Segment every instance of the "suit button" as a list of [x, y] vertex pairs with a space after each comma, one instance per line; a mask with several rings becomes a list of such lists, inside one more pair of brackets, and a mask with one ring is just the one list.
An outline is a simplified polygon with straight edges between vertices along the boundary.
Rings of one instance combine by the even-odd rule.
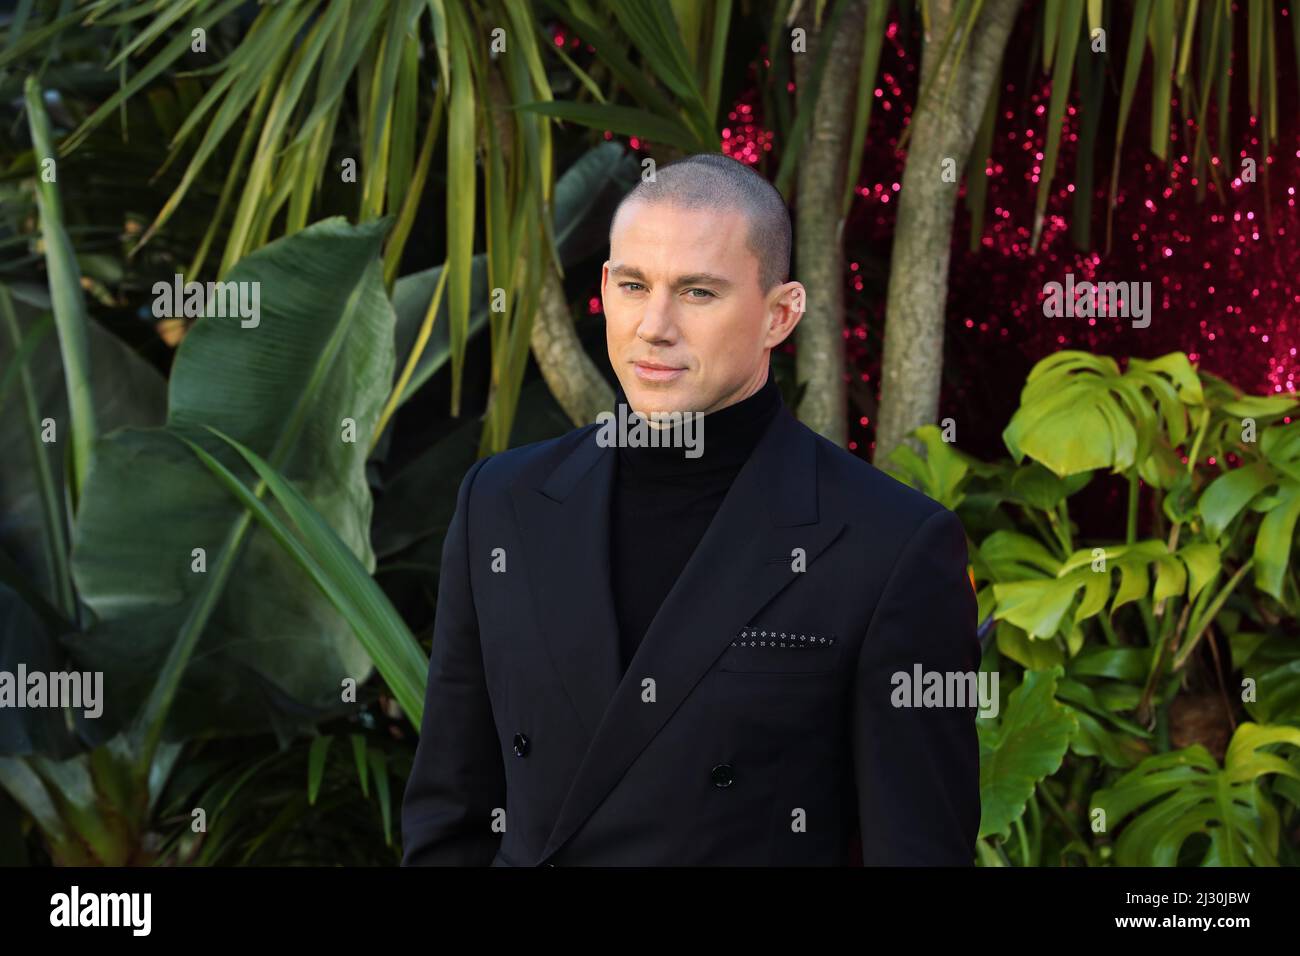
[[731, 785], [733, 781], [733, 772], [732, 767], [728, 764], [719, 764], [713, 768], [711, 774], [712, 780], [715, 786], [721, 788], [725, 788]]
[[530, 743], [526, 735], [520, 733], [516, 733], [513, 742], [513, 751], [516, 756], [522, 757], [526, 756], [530, 748]]

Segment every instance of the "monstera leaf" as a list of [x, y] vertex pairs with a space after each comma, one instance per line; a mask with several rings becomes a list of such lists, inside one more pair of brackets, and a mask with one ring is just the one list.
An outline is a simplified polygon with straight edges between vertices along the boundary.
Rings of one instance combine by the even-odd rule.
[[1200, 375], [1203, 385], [1206, 406], [1211, 413], [1201, 451], [1223, 462], [1231, 453], [1245, 458], [1258, 445], [1247, 438], [1251, 429], [1257, 433], [1269, 423], [1276, 422], [1300, 407], [1295, 394], [1250, 395], [1223, 379], [1202, 371]]
[[1213, 480], [1202, 493], [1197, 504], [1197, 509], [1205, 521], [1207, 534], [1212, 538], [1218, 539], [1232, 522], [1257, 495], [1273, 483], [1273, 474], [1265, 462], [1256, 462], [1226, 472]]
[[1127, 716], [1139, 706], [1143, 683], [1150, 669], [1152, 649], [1148, 647], [1088, 647], [1067, 662], [1066, 675], [1057, 686], [1057, 699], [1073, 708], [1080, 727], [1070, 743], [1071, 752], [1083, 756], [1098, 756], [1112, 767], [1126, 770], [1151, 753], [1153, 734]]
[[907, 444], [900, 444], [891, 454], [886, 471], [894, 477], [921, 491], [950, 509], [956, 510], [965, 498], [961, 490], [970, 474], [989, 474], [995, 470], [959, 450], [951, 443], [944, 440], [942, 431], [936, 425], [924, 425], [912, 433], [921, 441], [926, 453], [923, 458]]
[[1157, 438], [1163, 434], [1176, 448], [1188, 435], [1187, 405], [1201, 405], [1203, 398], [1199, 379], [1185, 355], [1174, 352], [1152, 361], [1130, 359], [1128, 372], [1121, 373], [1116, 362], [1109, 357], [1069, 350], [1051, 355], [1035, 365], [1021, 394], [1020, 405], [1003, 434], [1004, 442], [1018, 463], [1026, 455], [1062, 477], [1106, 467], [1117, 472], [1144, 462], [1155, 451]]
[[1297, 543], [1296, 528], [1300, 515], [1300, 430], [1295, 423], [1285, 426], [1278, 425], [1266, 429], [1260, 438], [1260, 452], [1275, 473], [1277, 487], [1261, 522], [1254, 547], [1256, 585], [1280, 601], [1284, 601], [1284, 583], [1295, 552]]
[[1077, 724], [1072, 712], [1054, 699], [1057, 683], [1063, 672], [1060, 667], [1041, 671], [1026, 671], [1023, 683], [1013, 692], [999, 722], [979, 719], [981, 820], [979, 838], [995, 834], [1006, 835], [1012, 823], [1022, 815], [1039, 782], [1059, 769]]
[[[1154, 570], [1154, 598], [1158, 601], [1186, 593], [1193, 600], [1220, 570], [1218, 548], [1204, 543], [1193, 543], [1171, 554], [1164, 541], [1148, 540], [1102, 548], [1077, 550], [1065, 562], [1059, 562], [1036, 540], [1014, 532], [998, 531], [989, 536], [978, 549], [982, 568], [986, 568], [994, 580], [995, 618], [1015, 625], [1031, 638], [1051, 637], [1062, 631], [1073, 636], [1082, 622], [1103, 611], [1109, 599], [1112, 616], [1120, 607], [1145, 597], [1152, 589], [1151, 575]], [[1119, 569], [1119, 585], [1111, 595], [1114, 569]]]
[[364, 472], [367, 443], [393, 375], [393, 311], [384, 293], [379, 255], [385, 222], [354, 227], [332, 218], [265, 247], [240, 262], [225, 279], [259, 286], [262, 311], [258, 325], [244, 328], [239, 318], [203, 317], [187, 333], [174, 362], [165, 428], [120, 430], [99, 442], [75, 527], [73, 571], [80, 594], [98, 623], [71, 648], [87, 667], [105, 671], [107, 727], [132, 717], [146, 723], [170, 709], [167, 735], [299, 729], [340, 703], [340, 688], [348, 677], [362, 683], [372, 666], [349, 626], [275, 541], [262, 531], [182, 439], [202, 448], [253, 487], [259, 484], [245, 461], [204, 426], [216, 428], [256, 452], [296, 486], [368, 570], [374, 569], [368, 534], [372, 506]]
[[[1058, 579], [1060, 563], [1040, 542], [1026, 535], [1010, 531], [997, 531], [987, 537], [977, 550], [977, 568], [993, 582], [994, 616], [998, 621], [1010, 623], [1030, 638], [1050, 637], [1057, 633], [1080, 585], [1079, 581]], [[998, 644], [1010, 639], [1012, 632], [1000, 627]]]
[[1218, 539], [1236, 533], [1237, 519], [1250, 511], [1263, 513], [1263, 517], [1254, 536], [1253, 555], [1256, 586], [1285, 604], [1286, 576], [1295, 551], [1297, 522], [1300, 518], [1300, 430], [1295, 426], [1275, 425], [1265, 429], [1260, 435], [1255, 459], [1222, 474], [1207, 486], [1197, 502], [1197, 510], [1204, 519], [1208, 536]]
[[1254, 682], [1253, 694], [1243, 694], [1245, 710], [1258, 722], [1300, 724], [1300, 658], [1296, 655], [1293, 641], [1284, 636], [1268, 638], [1258, 637], [1258, 645], [1243, 660], [1239, 660], [1239, 648], [1242, 642], [1251, 639], [1250, 635], [1234, 634], [1231, 638], [1233, 650], [1233, 664], [1241, 668], [1244, 677]]
[[1282, 756], [1263, 749], [1280, 743], [1300, 747], [1300, 728], [1260, 725], [1248, 722], [1240, 725], [1230, 741], [1222, 768], [1200, 744], [1176, 752], [1150, 757], [1109, 787], [1094, 794], [1093, 808], [1103, 810], [1108, 831], [1123, 823], [1116, 845], [1116, 862], [1126, 866], [1175, 866], [1186, 840], [1198, 834], [1208, 838], [1209, 844], [1198, 864], [1222, 866], [1277, 865], [1279, 818], [1274, 805], [1261, 790], [1262, 779], [1274, 775], [1300, 780], [1300, 772]]

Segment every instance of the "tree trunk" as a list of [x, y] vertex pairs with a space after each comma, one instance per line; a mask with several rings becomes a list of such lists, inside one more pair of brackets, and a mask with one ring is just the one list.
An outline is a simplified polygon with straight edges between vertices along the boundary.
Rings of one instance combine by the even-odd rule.
[[878, 415], [875, 460], [882, 463], [912, 429], [937, 420], [943, 360], [944, 325], [953, 219], [959, 183], [943, 181], [944, 160], [954, 160], [957, 181], [965, 168], [987, 100], [999, 80], [1002, 55], [1021, 0], [987, 0], [954, 76], [952, 55], [962, 41], [960, 22], [946, 57], [940, 62], [943, 38], [952, 20], [955, 0], [934, 0], [931, 5], [931, 33], [925, 41], [920, 82], [923, 88], [933, 75], [933, 83], [914, 115], [897, 216], [887, 296], [881, 403]]
[[[549, 390], [576, 427], [594, 422], [597, 413], [612, 408], [615, 394], [583, 348], [576, 331], [561, 281], [549, 256], [542, 265], [544, 271], [537, 310], [530, 329], [530, 347]], [[499, 73], [495, 70], [489, 72], [489, 93], [493, 107], [492, 118], [497, 123], [499, 141], [508, 167], [514, 148], [513, 127], [509, 119], [509, 101]]]
[[550, 391], [575, 426], [593, 423], [600, 411], [612, 409], [614, 402], [614, 392], [584, 350], [575, 329], [573, 318], [565, 298], [563, 287], [553, 265], [547, 258], [538, 310], [533, 322], [530, 341], [533, 354]]
[[[799, 418], [812, 429], [843, 447], [847, 441], [847, 393], [845, 379], [842, 222], [839, 214], [846, 180], [857, 84], [864, 39], [865, 0], [850, 0], [833, 36], [825, 36], [825, 20], [820, 31], [815, 31], [810, 15], [800, 19], [809, 39], [807, 52], [794, 57], [800, 109], [813, 109], [807, 144], [803, 145], [797, 174], [795, 232], [797, 276], [807, 289], [805, 313], [796, 329], [796, 380], [807, 385], [798, 409]], [[820, 45], [823, 41], [831, 44], [816, 103], [805, 103], [805, 92]]]

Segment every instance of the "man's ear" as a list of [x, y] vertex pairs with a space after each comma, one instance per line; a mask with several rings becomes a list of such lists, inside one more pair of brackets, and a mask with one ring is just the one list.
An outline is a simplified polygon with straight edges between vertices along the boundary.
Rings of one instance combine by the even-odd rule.
[[772, 348], [784, 341], [793, 331], [802, 317], [806, 307], [806, 291], [799, 281], [790, 281], [774, 287], [768, 296], [769, 329], [765, 347]]
[[600, 282], [599, 287], [599, 293], [602, 305], [602, 315], [605, 311], [604, 306], [606, 299], [606, 294], [610, 264], [610, 260], [606, 260], [602, 265]]

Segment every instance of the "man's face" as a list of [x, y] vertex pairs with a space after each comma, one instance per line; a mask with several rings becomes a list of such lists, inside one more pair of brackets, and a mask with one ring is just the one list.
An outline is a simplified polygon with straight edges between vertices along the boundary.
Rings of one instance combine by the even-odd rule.
[[695, 210], [668, 203], [652, 205], [633, 200], [622, 207], [612, 229], [610, 258], [603, 266], [601, 292], [605, 315], [609, 359], [632, 408], [646, 416], [659, 412], [710, 412], [741, 400], [759, 389], [767, 379], [768, 351], [787, 337], [799, 320], [803, 289], [797, 281], [778, 285], [765, 295], [759, 285], [759, 259], [746, 245], [748, 222], [743, 213]]

